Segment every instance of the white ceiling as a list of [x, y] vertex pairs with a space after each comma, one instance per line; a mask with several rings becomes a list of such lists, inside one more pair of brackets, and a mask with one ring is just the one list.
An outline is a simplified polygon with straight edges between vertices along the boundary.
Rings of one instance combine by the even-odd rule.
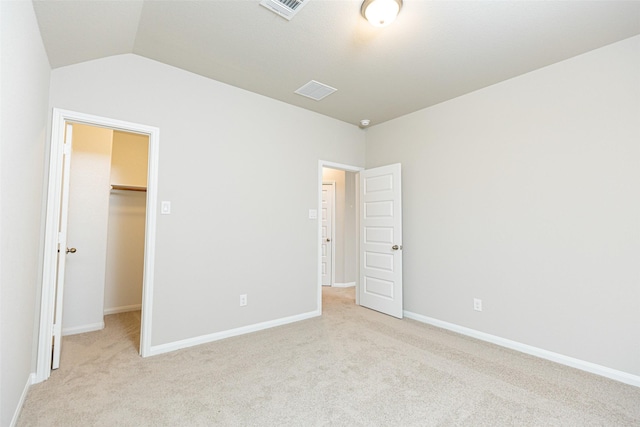
[[[55, 68], [117, 54], [133, 53], [354, 124], [366, 118], [374, 125], [603, 46], [640, 33], [640, 1], [481, 1], [442, 1], [406, 0], [397, 20], [387, 28], [374, 28], [360, 16], [361, 0], [310, 0], [290, 22], [259, 5], [259, 0], [160, 1], [156, 0], [100, 1], [96, 0], [34, 1], [34, 6], [51, 66]], [[312, 79], [337, 88], [337, 92], [319, 102], [294, 94], [295, 90]]]

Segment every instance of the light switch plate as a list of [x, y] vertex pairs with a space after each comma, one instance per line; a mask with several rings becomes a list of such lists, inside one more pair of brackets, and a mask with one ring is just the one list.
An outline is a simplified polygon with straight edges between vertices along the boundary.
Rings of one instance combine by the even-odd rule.
[[169, 201], [162, 201], [161, 204], [161, 214], [165, 214], [166, 215], [171, 213], [171, 202]]
[[309, 209], [309, 214], [308, 218], [311, 219], [317, 219], [317, 210], [315, 209]]

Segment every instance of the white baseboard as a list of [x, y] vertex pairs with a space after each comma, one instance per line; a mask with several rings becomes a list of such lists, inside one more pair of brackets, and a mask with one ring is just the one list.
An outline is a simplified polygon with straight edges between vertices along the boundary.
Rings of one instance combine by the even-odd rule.
[[617, 370], [553, 352], [493, 335], [418, 314], [406, 311], [404, 311], [404, 316], [417, 321], [448, 330], [514, 350], [558, 363], [615, 380], [633, 386], [640, 387], [640, 376]]
[[104, 315], [116, 314], [121, 313], [133, 311], [137, 311], [141, 310], [141, 304], [133, 304], [135, 305], [119, 306], [120, 307], [105, 308], [103, 312]]
[[72, 335], [88, 332], [98, 331], [104, 329], [105, 325], [103, 321], [98, 323], [84, 325], [76, 327], [68, 328], [63, 328], [62, 333], [63, 336]]
[[14, 414], [10, 423], [10, 427], [14, 427], [16, 425], [21, 412], [29, 390], [31, 385], [35, 383], [36, 377], [35, 373], [32, 373], [28, 376], [27, 381], [19, 400], [15, 409]]
[[348, 282], [346, 283], [335, 283], [331, 286], [333, 287], [344, 288], [351, 287], [355, 287], [356, 283], [354, 282]]
[[258, 331], [320, 316], [321, 312], [317, 310], [310, 312], [265, 322], [206, 335], [155, 346], [151, 346], [149, 356], [153, 356], [214, 341]]

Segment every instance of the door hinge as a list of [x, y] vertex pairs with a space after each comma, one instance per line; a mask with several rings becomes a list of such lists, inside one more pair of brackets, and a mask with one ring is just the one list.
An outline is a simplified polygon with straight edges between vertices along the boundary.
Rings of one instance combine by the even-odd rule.
[[71, 144], [67, 143], [63, 144], [63, 154], [66, 155], [70, 155], [71, 153]]
[[52, 329], [52, 335], [55, 336], [61, 334], [61, 330], [60, 325], [56, 324], [53, 324]]

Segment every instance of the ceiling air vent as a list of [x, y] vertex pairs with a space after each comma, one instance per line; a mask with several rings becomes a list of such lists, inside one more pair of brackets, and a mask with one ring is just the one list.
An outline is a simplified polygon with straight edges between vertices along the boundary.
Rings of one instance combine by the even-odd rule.
[[318, 82], [314, 80], [312, 80], [295, 91], [298, 94], [318, 101], [322, 99], [336, 91], [337, 89], [324, 84]]
[[269, 9], [288, 20], [291, 20], [292, 18], [309, 0], [263, 0], [259, 3], [263, 6]]

